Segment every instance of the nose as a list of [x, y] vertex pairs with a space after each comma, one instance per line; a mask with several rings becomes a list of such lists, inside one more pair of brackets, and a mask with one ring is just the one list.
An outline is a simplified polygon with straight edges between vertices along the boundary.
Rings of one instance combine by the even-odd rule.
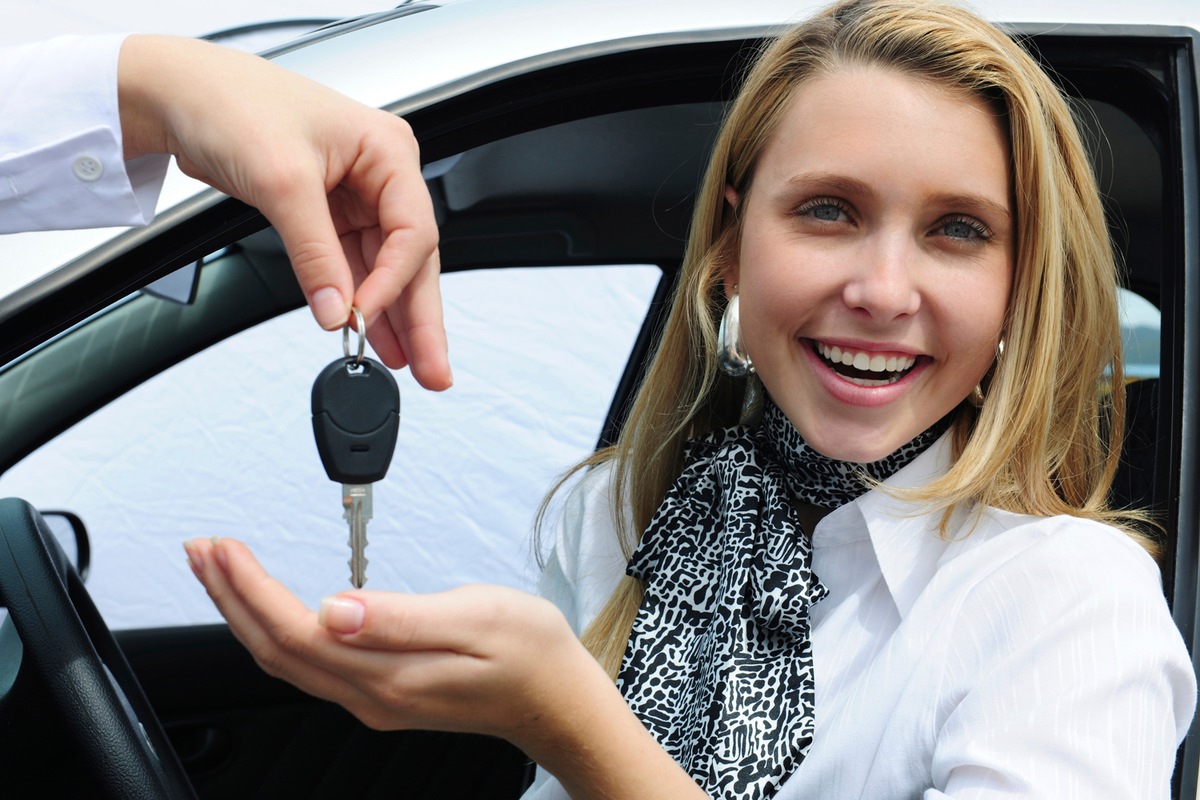
[[851, 269], [843, 290], [843, 300], [849, 308], [864, 312], [874, 319], [885, 321], [915, 314], [921, 305], [921, 294], [916, 278], [918, 253], [913, 245], [905, 241], [903, 235], [880, 237], [873, 247], [863, 248], [861, 262]]

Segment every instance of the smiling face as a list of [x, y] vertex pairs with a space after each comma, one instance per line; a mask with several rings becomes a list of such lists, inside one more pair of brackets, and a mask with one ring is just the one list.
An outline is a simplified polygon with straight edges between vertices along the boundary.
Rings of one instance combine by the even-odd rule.
[[1008, 144], [993, 111], [982, 100], [946, 90], [928, 80], [877, 67], [856, 67], [809, 79], [799, 88], [756, 166], [751, 189], [743, 199], [730, 192], [730, 202], [743, 204], [741, 245], [736, 263], [723, 275], [728, 292], [738, 286], [743, 339], [765, 388], [810, 445], [832, 459], [871, 462], [895, 451], [949, 412], [969, 395], [993, 362], [1005, 315], [1014, 261]]

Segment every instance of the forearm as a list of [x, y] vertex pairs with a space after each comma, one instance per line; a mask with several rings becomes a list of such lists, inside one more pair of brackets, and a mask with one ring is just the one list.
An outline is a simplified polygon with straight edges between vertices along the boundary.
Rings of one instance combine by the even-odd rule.
[[130, 36], [123, 42], [118, 63], [118, 102], [124, 154], [127, 160], [149, 153], [166, 153], [166, 131], [161, 111], [154, 99], [154, 66], [151, 53], [155, 47], [146, 36]]
[[573, 800], [645, 800], [649, 798], [669, 798], [673, 800], [703, 800], [708, 797], [693, 780], [653, 739], [642, 725], [630, 715], [633, 724], [612, 726], [606, 733], [595, 732], [587, 749], [579, 748], [562, 771], [548, 770], [557, 777]]
[[555, 719], [562, 720], [513, 737], [517, 744], [557, 779], [573, 800], [642, 800], [660, 798], [701, 800], [708, 796], [655, 740], [631, 711], [607, 675], [584, 653], [589, 663], [581, 665], [570, 688], [572, 698], [554, 697]]

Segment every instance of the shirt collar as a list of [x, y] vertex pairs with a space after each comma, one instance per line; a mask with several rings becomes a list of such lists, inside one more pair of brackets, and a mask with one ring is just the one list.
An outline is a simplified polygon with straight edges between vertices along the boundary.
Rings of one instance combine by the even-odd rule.
[[[890, 495], [885, 490], [873, 489], [856, 500], [833, 511], [820, 523], [813, 537], [820, 547], [821, 528], [827, 528], [837, 539], [848, 540], [848, 529], [866, 530], [888, 589], [902, 618], [907, 615], [936, 572], [940, 561], [951, 542], [939, 536], [938, 527], [942, 512], [929, 513], [913, 503]], [[884, 486], [896, 488], [917, 488], [943, 475], [951, 465], [951, 436], [948, 431], [916, 458], [885, 481]]]

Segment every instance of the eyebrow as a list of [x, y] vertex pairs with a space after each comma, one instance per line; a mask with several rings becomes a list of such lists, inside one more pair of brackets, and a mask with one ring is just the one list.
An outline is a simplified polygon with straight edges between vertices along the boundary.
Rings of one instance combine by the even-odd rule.
[[962, 208], [968, 211], [983, 216], [991, 214], [999, 216], [1007, 220], [1011, 220], [1011, 213], [1007, 207], [987, 198], [974, 195], [946, 194], [944, 195], [935, 195], [931, 200], [937, 205], [943, 205], [955, 208]]
[[[873, 197], [877, 194], [867, 183], [856, 178], [832, 173], [812, 172], [791, 176], [785, 183], [788, 187], [802, 186], [838, 194]], [[994, 215], [1001, 217], [1006, 221], [1011, 220], [1012, 215], [1007, 205], [998, 203], [988, 198], [976, 195], [956, 193], [942, 193], [926, 198], [930, 205], [950, 207], [983, 216]]]

